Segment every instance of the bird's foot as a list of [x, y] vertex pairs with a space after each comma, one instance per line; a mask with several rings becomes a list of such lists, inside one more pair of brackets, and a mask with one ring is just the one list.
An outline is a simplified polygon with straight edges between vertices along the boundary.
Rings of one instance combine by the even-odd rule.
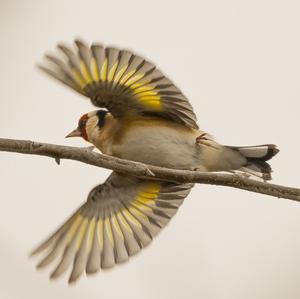
[[86, 146], [88, 147], [84, 147], [82, 148], [86, 150], [93, 151], [95, 148], [95, 146]]

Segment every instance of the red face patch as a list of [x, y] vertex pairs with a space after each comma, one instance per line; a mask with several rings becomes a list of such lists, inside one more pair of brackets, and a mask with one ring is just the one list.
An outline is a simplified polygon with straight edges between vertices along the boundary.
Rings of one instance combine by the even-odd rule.
[[88, 140], [88, 138], [86, 130], [86, 125], [88, 118], [88, 116], [89, 115], [85, 114], [79, 119], [78, 125], [78, 129], [81, 133], [81, 137], [83, 137], [87, 142]]

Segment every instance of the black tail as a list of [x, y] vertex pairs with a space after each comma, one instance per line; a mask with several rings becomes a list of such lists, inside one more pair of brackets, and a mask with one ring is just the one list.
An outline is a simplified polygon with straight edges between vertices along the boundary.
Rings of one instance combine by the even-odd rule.
[[272, 169], [270, 165], [266, 161], [270, 160], [274, 156], [280, 151], [275, 145], [271, 144], [267, 144], [265, 145], [252, 146], [236, 147], [229, 147], [238, 151], [247, 159], [247, 163], [241, 170], [253, 175], [263, 178], [265, 180], [271, 180], [271, 175]]

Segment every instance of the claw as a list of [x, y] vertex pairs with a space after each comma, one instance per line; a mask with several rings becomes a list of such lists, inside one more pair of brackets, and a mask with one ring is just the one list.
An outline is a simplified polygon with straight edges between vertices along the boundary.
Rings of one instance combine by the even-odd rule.
[[215, 149], [219, 149], [218, 148], [217, 144], [214, 141], [210, 136], [210, 135], [206, 133], [202, 133], [201, 135], [196, 138], [196, 144], [199, 145], [203, 145], [211, 147]]
[[84, 149], [91, 151], [93, 151], [95, 148], [95, 146], [86, 146], [88, 147], [84, 147]]
[[196, 138], [196, 143], [202, 143], [203, 140], [208, 140], [207, 136], [206, 138], [207, 134], [208, 133], [202, 133], [201, 135]]

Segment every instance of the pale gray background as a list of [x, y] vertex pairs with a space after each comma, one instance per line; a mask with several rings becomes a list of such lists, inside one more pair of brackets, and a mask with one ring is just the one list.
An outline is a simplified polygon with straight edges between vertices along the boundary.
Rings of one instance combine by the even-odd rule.
[[[269, 142], [278, 144], [282, 152], [272, 161], [274, 171], [274, 182], [299, 187], [299, 108], [300, 84], [299, 1], [131, 1], [16, 1], [0, 0], [0, 34], [1, 38], [0, 75], [1, 88], [0, 137], [21, 138], [68, 145], [87, 146], [83, 140], [65, 140], [64, 136], [74, 127], [80, 115], [93, 109], [89, 101], [42, 75], [35, 67], [45, 51], [52, 50], [58, 41], [71, 42], [74, 37], [81, 37], [88, 41], [98, 41], [130, 48], [152, 60], [177, 83], [190, 100], [198, 116], [201, 127], [216, 136], [220, 142], [235, 145], [253, 145]], [[201, 185], [196, 186], [171, 223], [146, 250], [127, 264], [88, 279], [84, 276], [75, 287], [68, 287], [66, 279], [56, 282], [48, 282], [48, 271], [35, 272], [35, 260], [28, 260], [27, 254], [33, 246], [45, 237], [84, 201], [89, 190], [108, 176], [108, 171], [71, 161], [63, 161], [59, 167], [49, 158], [0, 153], [1, 176], [0, 245], [0, 298], [131, 298], [146, 298], [265, 299], [300, 299], [300, 204], [234, 189]]]

